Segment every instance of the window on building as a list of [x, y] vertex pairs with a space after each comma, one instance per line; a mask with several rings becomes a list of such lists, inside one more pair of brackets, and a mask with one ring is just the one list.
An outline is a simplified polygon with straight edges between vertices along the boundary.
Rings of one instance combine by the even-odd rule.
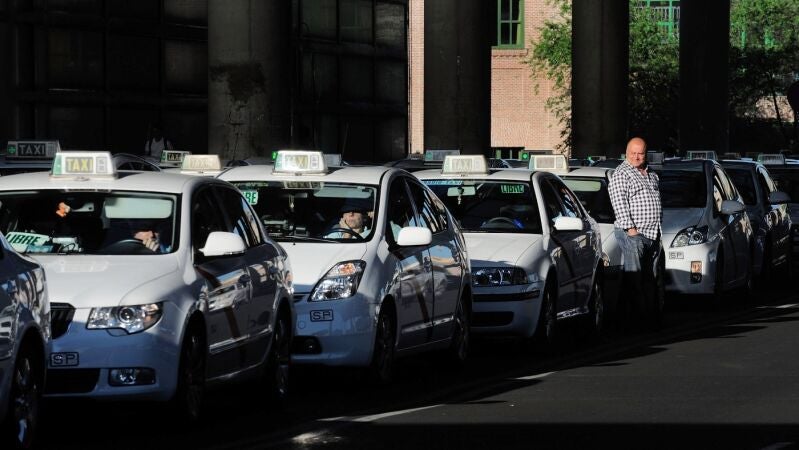
[[496, 0], [497, 8], [497, 23], [494, 44], [495, 47], [519, 48], [524, 48], [524, 4], [523, 0]]

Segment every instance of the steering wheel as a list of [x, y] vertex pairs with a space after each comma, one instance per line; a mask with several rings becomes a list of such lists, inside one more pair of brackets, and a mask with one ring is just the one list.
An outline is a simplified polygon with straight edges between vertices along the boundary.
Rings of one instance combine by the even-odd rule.
[[144, 246], [143, 242], [137, 239], [131, 238], [127, 238], [113, 243], [100, 250], [106, 254], [154, 254], [155, 252]]
[[490, 219], [482, 225], [497, 224], [501, 223], [504, 224], [509, 224], [516, 228], [524, 228], [511, 218], [500, 216]]
[[325, 236], [335, 232], [341, 232], [345, 234], [353, 237], [359, 241], [365, 241], [364, 237], [359, 234], [353, 230], [339, 227], [334, 227], [329, 229], [325, 234]]

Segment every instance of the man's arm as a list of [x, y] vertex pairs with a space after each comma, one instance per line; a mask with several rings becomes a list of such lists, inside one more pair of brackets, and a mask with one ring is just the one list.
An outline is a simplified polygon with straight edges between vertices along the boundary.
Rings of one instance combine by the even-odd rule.
[[609, 193], [611, 202], [618, 226], [626, 230], [635, 227], [632, 217], [627, 196], [629, 186], [628, 181], [623, 176], [623, 174], [617, 171], [612, 175], [609, 185]]

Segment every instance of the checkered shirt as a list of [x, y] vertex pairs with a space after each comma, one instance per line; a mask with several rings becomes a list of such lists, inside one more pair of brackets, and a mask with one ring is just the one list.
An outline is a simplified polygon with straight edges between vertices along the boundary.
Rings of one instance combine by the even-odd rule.
[[612, 175], [609, 185], [609, 194], [616, 218], [614, 226], [625, 230], [634, 227], [644, 236], [650, 239], [657, 239], [661, 233], [662, 211], [660, 194], [658, 185], [659, 181], [658, 175], [648, 169], [643, 175], [625, 159], [618, 167]]

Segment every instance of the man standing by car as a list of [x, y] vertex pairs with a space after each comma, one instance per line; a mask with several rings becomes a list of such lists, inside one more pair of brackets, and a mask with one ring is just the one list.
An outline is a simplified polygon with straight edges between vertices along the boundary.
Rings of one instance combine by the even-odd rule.
[[638, 314], [657, 311], [646, 311], [646, 306], [654, 306], [654, 296], [656, 259], [659, 254], [662, 214], [658, 175], [650, 170], [646, 162], [646, 143], [641, 137], [634, 137], [627, 143], [626, 158], [613, 173], [609, 185], [609, 193], [615, 216], [615, 233], [623, 253], [624, 285], [629, 286], [626, 304]]

